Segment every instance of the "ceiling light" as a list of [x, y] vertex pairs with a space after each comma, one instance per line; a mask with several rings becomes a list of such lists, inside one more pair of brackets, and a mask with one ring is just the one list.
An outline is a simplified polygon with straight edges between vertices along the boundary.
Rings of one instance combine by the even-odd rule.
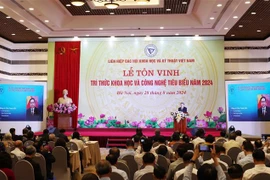
[[48, 23], [50, 21], [48, 20], [44, 20], [45, 23]]
[[239, 17], [237, 16], [233, 16], [234, 19], [237, 19]]
[[222, 4], [217, 4], [217, 7], [222, 7]]
[[87, 34], [86, 36], [88, 37], [91, 36]]
[[13, 36], [17, 35], [13, 33], [14, 34], [10, 34]]
[[114, 15], [115, 13], [114, 12], [110, 12], [110, 15]]
[[259, 33], [262, 31], [259, 29], [256, 31]]
[[89, 10], [84, 11], [87, 13], [88, 13], [91, 11]]
[[257, 13], [255, 12], [251, 12], [252, 15], [255, 15]]
[[113, 39], [116, 37], [114, 36], [109, 37], [112, 39]]
[[99, 28], [99, 30], [103, 30], [103, 28]]
[[214, 20], [215, 18], [214, 17], [210, 17], [210, 20]]
[[145, 4], [151, 1], [149, 0], [133, 0], [135, 1], [139, 4]]
[[38, 39], [42, 39], [42, 37], [38, 37]]
[[164, 27], [160, 27], [160, 29], [164, 29]]
[[176, 33], [175, 36], [178, 36], [180, 34]]
[[2, 6], [0, 6], [0, 9], [4, 9], [4, 7]]
[[67, 7], [70, 7], [72, 5], [70, 4], [66, 4]]
[[244, 25], [239, 25], [240, 28], [244, 27], [242, 26]]
[[33, 8], [29, 8], [30, 11], [33, 11], [35, 9]]
[[85, 0], [71, 0], [71, 4], [74, 6], [83, 6], [85, 4]]
[[18, 20], [22, 23], [25, 21], [23, 20]]
[[37, 33], [41, 31], [40, 30], [36, 30]]
[[182, 4], [186, 5], [188, 3], [186, 2], [182, 2]]
[[130, 36], [134, 36], [134, 34], [130, 34]]
[[228, 27], [225, 27], [224, 30], [228, 30]]
[[170, 11], [172, 10], [168, 8], [167, 10], [166, 8], [166, 11]]
[[250, 4], [252, 2], [248, 1], [245, 1], [245, 4]]
[[195, 37], [199, 37], [200, 36], [196, 34]]
[[74, 36], [74, 39], [79, 39], [78, 36]]
[[236, 36], [234, 35], [236, 34], [231, 34], [232, 37]]
[[147, 14], [147, 12], [142, 12], [142, 14]]
[[5, 18], [9, 18], [8, 19], [12, 17], [8, 16]]
[[109, 9], [115, 9], [119, 7], [119, 4], [115, 3], [113, 3], [113, 0], [111, 0], [110, 3], [105, 3], [104, 6]]
[[28, 28], [25, 30], [29, 31], [31, 29]]

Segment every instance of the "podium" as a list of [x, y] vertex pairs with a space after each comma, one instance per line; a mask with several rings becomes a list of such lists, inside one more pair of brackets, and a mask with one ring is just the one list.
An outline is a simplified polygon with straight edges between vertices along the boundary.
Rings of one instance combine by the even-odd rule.
[[72, 127], [72, 118], [71, 114], [58, 114], [58, 129], [71, 129]]

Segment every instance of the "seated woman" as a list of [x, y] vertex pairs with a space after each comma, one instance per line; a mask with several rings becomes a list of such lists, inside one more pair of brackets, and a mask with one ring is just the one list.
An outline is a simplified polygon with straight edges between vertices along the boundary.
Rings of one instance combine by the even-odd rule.
[[1, 170], [5, 173], [8, 178], [8, 180], [15, 180], [15, 178], [14, 174], [12, 170], [12, 160], [10, 155], [6, 152], [0, 152], [0, 170]]
[[3, 141], [2, 141], [4, 144], [6, 148], [14, 147], [14, 140], [13, 142], [11, 133], [6, 133], [4, 136]]
[[80, 135], [79, 132], [75, 131], [72, 135], [72, 140], [71, 138], [70, 142], [74, 142], [77, 146], [80, 154], [81, 166], [81, 170], [82, 174], [84, 172], [84, 168], [82, 162], [83, 154], [82, 150], [84, 149], [84, 142], [80, 139]]

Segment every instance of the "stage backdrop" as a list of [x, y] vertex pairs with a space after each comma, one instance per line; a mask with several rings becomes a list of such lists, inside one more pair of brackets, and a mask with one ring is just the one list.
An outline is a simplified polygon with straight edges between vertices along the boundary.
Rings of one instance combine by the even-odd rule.
[[171, 112], [177, 111], [181, 101], [184, 102], [189, 114], [188, 119], [188, 127], [192, 128], [197, 127], [208, 127], [212, 128], [221, 127], [226, 128], [226, 119], [223, 108], [225, 104], [224, 89], [224, 48], [223, 39], [216, 37], [212, 37], [205, 40], [196, 40], [176, 37], [178, 38], [153, 38], [149, 39], [141, 38], [108, 38], [100, 39], [94, 38], [83, 39], [81, 43], [80, 86], [79, 101], [79, 108], [78, 127], [87, 128], [96, 128], [116, 127], [127, 128], [131, 127], [152, 128], [173, 128], [173, 122]]

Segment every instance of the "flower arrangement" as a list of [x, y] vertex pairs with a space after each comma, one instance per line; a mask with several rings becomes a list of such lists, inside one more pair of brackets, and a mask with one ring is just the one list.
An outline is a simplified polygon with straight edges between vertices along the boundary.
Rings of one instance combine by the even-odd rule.
[[47, 111], [49, 112], [53, 112], [61, 114], [70, 114], [76, 110], [77, 108], [77, 106], [76, 105], [72, 103], [73, 104], [66, 104], [54, 103], [56, 104], [51, 104], [47, 106]]

